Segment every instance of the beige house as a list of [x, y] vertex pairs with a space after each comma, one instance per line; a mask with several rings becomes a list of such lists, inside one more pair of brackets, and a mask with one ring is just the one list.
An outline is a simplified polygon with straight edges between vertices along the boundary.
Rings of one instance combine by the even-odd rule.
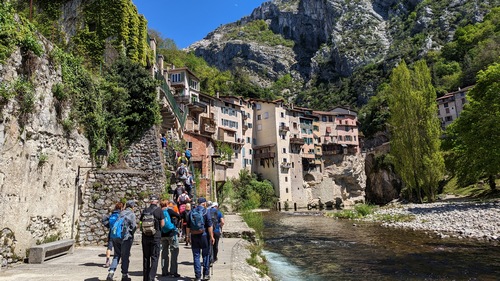
[[456, 119], [457, 119], [463, 109], [464, 106], [467, 102], [466, 97], [466, 93], [473, 87], [471, 86], [461, 89], [457, 90], [459, 91], [448, 93], [441, 97], [436, 99], [438, 107], [438, 117], [441, 121], [442, 129], [444, 129]]

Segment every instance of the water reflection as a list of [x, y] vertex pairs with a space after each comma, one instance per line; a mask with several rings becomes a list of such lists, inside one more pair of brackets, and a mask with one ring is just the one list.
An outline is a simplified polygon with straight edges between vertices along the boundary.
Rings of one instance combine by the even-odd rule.
[[376, 224], [333, 219], [320, 216], [298, 215], [271, 212], [264, 215], [265, 225], [264, 231], [266, 254], [274, 276], [278, 280], [441, 280], [500, 280], [500, 246], [491, 244], [453, 239], [443, 239], [433, 238], [423, 232], [419, 232], [382, 228]]

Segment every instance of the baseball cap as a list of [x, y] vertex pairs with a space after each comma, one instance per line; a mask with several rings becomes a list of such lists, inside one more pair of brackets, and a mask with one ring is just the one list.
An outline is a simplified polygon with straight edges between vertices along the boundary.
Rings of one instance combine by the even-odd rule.
[[135, 207], [136, 205], [135, 201], [133, 200], [128, 200], [126, 203], [126, 207]]
[[203, 197], [198, 198], [198, 202], [197, 200], [198, 204], [199, 204], [207, 202], [205, 198]]
[[154, 195], [151, 195], [150, 198], [151, 201], [155, 201], [159, 200], [158, 196]]

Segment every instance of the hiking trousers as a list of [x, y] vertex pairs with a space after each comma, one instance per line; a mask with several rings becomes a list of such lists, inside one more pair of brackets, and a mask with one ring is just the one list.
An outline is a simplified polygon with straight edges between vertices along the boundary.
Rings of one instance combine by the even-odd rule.
[[143, 256], [143, 281], [153, 281], [155, 280], [160, 252], [160, 238], [147, 238], [143, 236], [142, 240]]
[[[173, 236], [169, 237], [161, 237], [161, 246], [162, 250], [161, 254], [162, 276], [166, 276], [168, 273], [173, 274], [178, 274], [178, 263], [179, 247], [179, 243], [177, 233]], [[170, 271], [169, 268], [169, 262], [170, 264]]]
[[[197, 278], [201, 278], [202, 268], [203, 265], [203, 276], [209, 276], [210, 272], [210, 249], [209, 245], [208, 236], [205, 232], [204, 234], [191, 235], [192, 250], [194, 267], [195, 277]], [[201, 265], [200, 258], [201, 253], [202, 264]]]
[[132, 238], [127, 240], [116, 239], [112, 239], [113, 243], [114, 253], [113, 259], [109, 269], [109, 272], [115, 272], [117, 267], [120, 260], [121, 258], [122, 262], [121, 267], [121, 272], [124, 276], [128, 274], [129, 265], [130, 251], [132, 246], [133, 240]]

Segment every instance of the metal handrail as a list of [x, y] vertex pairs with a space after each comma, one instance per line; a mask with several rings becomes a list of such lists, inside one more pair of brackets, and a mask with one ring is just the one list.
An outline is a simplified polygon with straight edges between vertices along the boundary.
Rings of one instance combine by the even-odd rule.
[[170, 105], [172, 109], [172, 110], [179, 121], [181, 128], [183, 128], [187, 117], [187, 111], [185, 111], [181, 112], [177, 103], [166, 82], [164, 76], [157, 72], [155, 75], [155, 78], [160, 81], [160, 87]]

